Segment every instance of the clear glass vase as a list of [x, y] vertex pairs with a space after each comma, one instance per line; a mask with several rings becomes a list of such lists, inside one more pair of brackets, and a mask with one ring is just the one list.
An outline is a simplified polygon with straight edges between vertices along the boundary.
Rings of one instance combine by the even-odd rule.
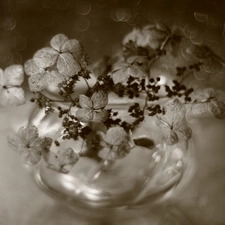
[[[97, 219], [106, 221], [110, 212], [110, 221], [121, 220], [141, 215], [148, 212], [153, 205], [156, 199], [160, 198], [160, 194], [172, 189], [180, 180], [182, 176], [185, 153], [188, 147], [187, 141], [181, 140], [176, 144], [171, 146], [167, 145], [163, 142], [163, 134], [160, 128], [157, 126], [155, 117], [149, 117], [140, 124], [132, 134], [132, 138], [136, 144], [125, 157], [112, 161], [99, 161], [91, 157], [80, 157], [80, 159], [70, 171], [68, 174], [58, 172], [49, 168], [46, 162], [42, 159], [33, 169], [34, 176], [37, 183], [41, 189], [53, 197], [69, 205], [77, 213], [91, 219]], [[58, 137], [63, 130], [61, 120], [55, 112], [46, 115], [44, 109], [35, 109], [28, 120], [37, 126], [41, 135], [48, 136], [54, 139]], [[82, 142], [66, 141], [59, 148], [71, 147], [78, 153], [82, 147]], [[127, 116], [127, 108], [122, 104], [109, 104], [109, 108], [116, 108], [122, 118]], [[63, 106], [68, 103], [57, 103], [53, 107]]]

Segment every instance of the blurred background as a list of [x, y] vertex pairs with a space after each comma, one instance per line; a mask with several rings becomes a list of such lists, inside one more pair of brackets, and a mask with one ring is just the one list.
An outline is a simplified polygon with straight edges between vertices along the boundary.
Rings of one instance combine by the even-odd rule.
[[[70, 39], [78, 39], [84, 46], [85, 51], [89, 56], [91, 62], [95, 62], [105, 55], [113, 53], [121, 46], [122, 38], [136, 26], [143, 26], [151, 22], [160, 21], [170, 26], [175, 25], [181, 26], [185, 35], [195, 44], [206, 44], [225, 60], [225, 0], [219, 0], [0, 0], [0, 68], [4, 69], [11, 64], [24, 64], [26, 60], [30, 59], [37, 50], [47, 45], [53, 36], [59, 33], [64, 33]], [[178, 193], [172, 203], [182, 212], [180, 216], [174, 208], [170, 209], [182, 222], [178, 223], [166, 218], [168, 210], [163, 204], [149, 215], [149, 218], [136, 218], [135, 222], [131, 220], [123, 224], [130, 225], [145, 225], [150, 223], [153, 214], [163, 219], [161, 225], [169, 224], [178, 225], [225, 225], [225, 203], [224, 199], [225, 181], [225, 145], [224, 140], [225, 124], [217, 120], [207, 120], [203, 118], [201, 123], [193, 124], [194, 137], [193, 141], [195, 146], [193, 155], [199, 168], [198, 172], [188, 185]], [[0, 141], [1, 145], [0, 158], [0, 225], [41, 225], [45, 224], [52, 225], [101, 225], [97, 222], [85, 222], [74, 217], [74, 212], [63, 204], [46, 195], [38, 187], [34, 181], [33, 177], [22, 164], [17, 153], [11, 150], [8, 146], [6, 135], [11, 132], [11, 128], [26, 122], [30, 111], [31, 103], [17, 108], [16, 113], [14, 109], [1, 109], [0, 118]]]
[[63, 33], [69, 37], [69, 39], [75, 38], [82, 42], [85, 48], [85, 52], [89, 55], [91, 62], [94, 62], [104, 55], [109, 54], [117, 50], [121, 42], [123, 36], [137, 26], [142, 26], [153, 21], [160, 21], [170, 25], [174, 24], [182, 27], [185, 35], [190, 38], [195, 43], [201, 43], [205, 42], [216, 51], [219, 55], [223, 56], [225, 43], [225, 1], [221, 0], [0, 0], [0, 67], [4, 68], [14, 63], [19, 63], [23, 64], [27, 59], [31, 58], [36, 51], [46, 45], [55, 34]]

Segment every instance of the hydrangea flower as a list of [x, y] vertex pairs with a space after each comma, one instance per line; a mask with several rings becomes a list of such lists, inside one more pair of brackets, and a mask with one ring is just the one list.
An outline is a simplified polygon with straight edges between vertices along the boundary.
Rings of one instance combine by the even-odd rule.
[[8, 142], [11, 147], [15, 150], [21, 154], [22, 159], [24, 163], [30, 165], [34, 165], [38, 163], [41, 159], [42, 155], [42, 151], [50, 148], [52, 143], [52, 139], [48, 137], [39, 137], [38, 129], [34, 124], [28, 123], [23, 126], [18, 130], [17, 134], [13, 134], [8, 137]]
[[82, 122], [103, 122], [108, 118], [109, 114], [109, 112], [105, 109], [104, 109], [108, 102], [108, 97], [106, 92], [102, 91], [97, 91], [99, 92], [94, 93], [91, 98], [88, 97], [84, 95], [80, 95], [79, 98], [79, 103], [81, 107], [76, 112], [76, 117]]
[[83, 48], [79, 41], [75, 39], [70, 40], [63, 34], [59, 34], [54, 36], [50, 42], [50, 47], [46, 47], [39, 50], [34, 54], [33, 59], [29, 60], [25, 63], [25, 70], [26, 74], [30, 76], [29, 79], [29, 83], [31, 91], [35, 92], [40, 91], [46, 88], [50, 84], [57, 84], [61, 82], [66, 78], [70, 77], [80, 71], [81, 67], [80, 62], [83, 56]]
[[149, 47], [153, 49], [158, 49], [162, 47], [162, 45], [166, 43], [168, 49], [170, 53], [175, 54], [176, 54], [177, 48], [176, 50], [177, 44], [179, 44], [180, 43], [182, 35], [181, 29], [180, 28], [175, 26], [170, 29], [170, 28], [159, 22], [155, 22], [142, 28], [136, 28], [123, 39], [123, 43], [124, 45], [128, 43], [131, 41], [135, 42], [137, 46], [144, 47]]
[[[188, 53], [197, 59], [202, 63], [203, 63], [203, 67], [205, 71], [205, 72], [209, 73], [213, 72], [214, 73], [218, 73], [222, 70], [224, 63], [221, 58], [214, 53], [208, 46], [202, 44], [200, 45], [195, 44], [197, 45], [192, 45], [186, 50], [187, 52]], [[204, 77], [207, 78], [207, 76]]]
[[113, 80], [114, 84], [121, 83], [126, 83], [128, 80], [130, 76], [137, 78], [143, 78], [147, 76], [148, 76], [147, 60], [146, 57], [140, 56], [133, 56], [129, 58], [128, 57], [127, 61], [120, 61], [114, 64], [112, 68], [112, 72], [111, 76]]
[[61, 149], [56, 153], [52, 152], [47, 149], [43, 151], [43, 159], [48, 163], [48, 167], [53, 170], [55, 170], [62, 173], [68, 173], [73, 166], [77, 163], [79, 159], [79, 155], [71, 148], [67, 148], [69, 149]]
[[22, 65], [11, 65], [4, 70], [0, 69], [0, 107], [17, 106], [25, 103], [25, 94], [24, 90], [20, 87], [22, 84], [24, 80], [24, 71]]
[[225, 116], [225, 92], [224, 92], [220, 90], [216, 90], [212, 88], [207, 88], [205, 89], [199, 90], [195, 92], [196, 99], [195, 100], [192, 105], [191, 110], [191, 112], [195, 115], [201, 115], [206, 112], [209, 112], [214, 116], [219, 119], [223, 119]]
[[165, 143], [169, 145], [172, 145], [177, 143], [179, 139], [179, 137], [183, 137], [185, 140], [189, 140], [191, 138], [192, 132], [190, 128], [188, 127], [184, 121], [185, 114], [186, 110], [185, 106], [177, 99], [172, 99], [167, 102], [164, 108], [165, 112], [164, 116], [159, 117], [157, 122], [160, 127], [162, 128], [165, 135]]
[[113, 160], [125, 157], [130, 151], [131, 148], [134, 147], [134, 144], [130, 137], [125, 130], [121, 127], [113, 127], [108, 129], [106, 133], [101, 132], [97, 132], [101, 137], [100, 145], [101, 149], [98, 154], [100, 158], [109, 160]]

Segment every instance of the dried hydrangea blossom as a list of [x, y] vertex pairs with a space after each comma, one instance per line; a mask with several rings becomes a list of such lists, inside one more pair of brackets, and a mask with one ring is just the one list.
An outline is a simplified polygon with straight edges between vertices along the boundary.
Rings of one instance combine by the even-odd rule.
[[79, 159], [79, 155], [71, 148], [66, 148], [68, 149], [61, 149], [57, 151], [57, 153], [52, 152], [47, 149], [43, 152], [43, 157], [44, 159], [47, 163], [49, 168], [53, 170], [55, 170], [62, 173], [68, 173], [73, 166], [77, 163]]
[[80, 95], [79, 98], [79, 103], [81, 108], [79, 108], [76, 112], [76, 117], [82, 122], [103, 122], [108, 118], [109, 114], [109, 112], [105, 109], [104, 109], [108, 102], [108, 97], [106, 92], [102, 91], [97, 91], [99, 92], [94, 93], [91, 98], [88, 97], [84, 95]]
[[22, 84], [24, 80], [24, 73], [23, 66], [21, 65], [11, 65], [4, 70], [0, 69], [0, 107], [17, 106], [25, 103], [25, 94], [24, 90], [20, 87]]
[[42, 151], [50, 148], [52, 143], [52, 139], [48, 137], [39, 137], [38, 129], [34, 124], [28, 123], [23, 126], [18, 130], [17, 134], [13, 134], [8, 137], [8, 142], [11, 147], [16, 151], [20, 153], [23, 161], [26, 164], [30, 165], [34, 165], [38, 163], [41, 160], [42, 156]]

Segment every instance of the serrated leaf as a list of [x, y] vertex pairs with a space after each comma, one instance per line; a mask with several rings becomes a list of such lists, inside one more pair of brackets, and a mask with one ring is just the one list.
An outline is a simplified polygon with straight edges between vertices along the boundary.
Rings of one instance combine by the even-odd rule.
[[62, 52], [66, 53], [67, 52], [72, 54], [75, 59], [75, 60], [80, 61], [83, 55], [83, 47], [81, 43], [77, 40], [75, 39], [71, 39], [73, 40], [69, 40], [65, 42], [62, 48]]
[[110, 144], [113, 145], [120, 145], [125, 141], [128, 139], [128, 135], [125, 130], [121, 127], [111, 127], [113, 128], [109, 128], [107, 132], [106, 131], [105, 141]]
[[54, 49], [50, 47], [46, 47], [37, 51], [34, 55], [33, 59], [35, 64], [39, 67], [44, 68], [44, 69], [52, 66], [56, 63], [59, 53]]
[[62, 173], [68, 173], [73, 166], [77, 163], [79, 159], [79, 155], [71, 148], [67, 148], [69, 149], [63, 149], [59, 150], [56, 154], [50, 151], [45, 151], [43, 152], [43, 156], [44, 160], [48, 163], [48, 167], [51, 169], [55, 170]]
[[60, 54], [58, 59], [57, 62], [57, 68], [59, 72], [65, 76], [71, 77], [72, 76], [78, 72], [79, 72], [81, 68], [79, 64], [73, 57], [70, 53], [63, 53], [61, 54]]
[[32, 76], [38, 74], [43, 74], [45, 70], [42, 68], [37, 66], [34, 61], [33, 59], [29, 59], [31, 60], [27, 60], [24, 65], [24, 69], [26, 74], [30, 76]]
[[96, 92], [92, 95], [91, 100], [93, 103], [93, 108], [96, 109], [101, 109], [105, 107], [107, 105], [108, 101], [108, 96], [106, 92], [101, 90], [97, 92]]
[[225, 103], [221, 101], [213, 101], [208, 104], [208, 109], [210, 113], [218, 119], [223, 119], [225, 116]]
[[50, 44], [52, 47], [53, 48], [57, 50], [59, 52], [63, 51], [62, 50], [62, 48], [66, 41], [68, 41], [68, 37], [65, 35], [63, 34], [59, 34], [55, 36], [51, 39]]
[[25, 93], [23, 89], [19, 87], [11, 87], [6, 89], [2, 88], [0, 91], [0, 107], [18, 106], [24, 104], [26, 100], [25, 95]]
[[23, 83], [24, 79], [24, 70], [22, 65], [10, 65], [12, 66], [7, 67], [4, 72], [3, 79], [1, 82], [6, 86], [19, 86]]

